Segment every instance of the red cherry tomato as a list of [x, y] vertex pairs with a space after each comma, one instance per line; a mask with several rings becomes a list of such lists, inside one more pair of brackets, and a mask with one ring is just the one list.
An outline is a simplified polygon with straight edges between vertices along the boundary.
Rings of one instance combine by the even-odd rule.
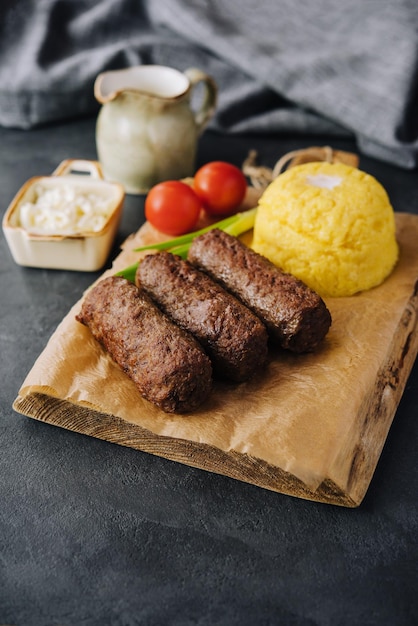
[[195, 174], [193, 186], [196, 193], [200, 198], [206, 210], [210, 215], [217, 216], [223, 216], [231, 214], [236, 210], [244, 199], [247, 187], [247, 182], [245, 177], [241, 170], [233, 164], [221, 161], [213, 161], [201, 167]]
[[154, 186], [149, 192], [145, 200], [145, 218], [158, 230], [164, 233], [175, 237], [192, 231], [195, 227], [203, 204], [190, 186], [180, 181], [165, 181]]

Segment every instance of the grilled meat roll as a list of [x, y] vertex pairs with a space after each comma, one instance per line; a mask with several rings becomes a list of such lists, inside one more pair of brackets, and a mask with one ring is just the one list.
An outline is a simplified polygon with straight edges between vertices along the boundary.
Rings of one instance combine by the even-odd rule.
[[195, 410], [207, 397], [212, 385], [212, 368], [210, 360], [196, 340], [188, 333], [180, 328], [165, 316], [143, 291], [139, 290], [134, 284], [121, 277], [113, 276], [102, 280], [88, 292], [76, 319], [88, 327], [94, 338], [102, 344], [112, 358], [135, 383], [143, 397], [169, 413], [182, 413]]
[[268, 350], [268, 336], [264, 324], [245, 306], [209, 277], [176, 255], [164, 251], [155, 254], [147, 255], [139, 265], [136, 277], [137, 285], [144, 289], [163, 311], [180, 326], [194, 335], [203, 346], [211, 360], [215, 374], [239, 382], [247, 380], [265, 364]]
[[324, 302], [319, 295], [302, 282], [291, 275], [280, 270], [266, 258], [247, 247], [236, 238], [218, 229], [214, 229], [195, 238], [189, 250], [188, 260], [199, 269], [205, 272], [238, 298], [258, 316], [265, 324], [272, 340], [284, 348], [298, 353], [311, 351], [315, 349], [327, 333], [331, 324], [331, 315]]

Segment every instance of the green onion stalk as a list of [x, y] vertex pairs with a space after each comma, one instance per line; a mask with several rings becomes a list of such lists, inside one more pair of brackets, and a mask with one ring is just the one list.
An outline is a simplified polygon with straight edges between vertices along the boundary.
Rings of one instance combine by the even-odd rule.
[[[134, 249], [135, 252], [143, 252], [149, 250], [166, 250], [183, 258], [186, 259], [188, 252], [193, 240], [198, 236], [214, 229], [219, 229], [233, 236], [237, 237], [246, 232], [252, 229], [254, 225], [257, 208], [253, 208], [246, 211], [240, 212], [233, 215], [199, 230], [160, 243], [152, 244]], [[140, 260], [132, 265], [116, 273], [117, 276], [121, 276], [130, 281], [135, 283], [135, 276]]]

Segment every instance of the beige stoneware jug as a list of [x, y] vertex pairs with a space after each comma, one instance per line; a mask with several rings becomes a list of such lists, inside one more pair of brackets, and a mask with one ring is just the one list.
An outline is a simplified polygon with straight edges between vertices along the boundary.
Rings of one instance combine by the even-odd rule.
[[[192, 176], [194, 172], [198, 138], [214, 114], [217, 98], [217, 86], [213, 79], [199, 69], [190, 68], [183, 72], [170, 67], [155, 65], [143, 65], [125, 69], [105, 72], [97, 76], [94, 87], [95, 98], [102, 104], [97, 120], [96, 133], [97, 154], [106, 180], [121, 183], [127, 193], [136, 194], [145, 193], [158, 182]], [[202, 92], [196, 91], [195, 96], [199, 103], [192, 102], [192, 94], [199, 83]]]

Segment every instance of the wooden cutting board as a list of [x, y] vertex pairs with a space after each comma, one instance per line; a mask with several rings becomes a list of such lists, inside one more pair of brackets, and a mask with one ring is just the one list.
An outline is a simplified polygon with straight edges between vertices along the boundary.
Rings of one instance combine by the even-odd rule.
[[[32, 418], [85, 434], [257, 485], [263, 488], [308, 499], [350, 507], [360, 504], [368, 488], [418, 350], [417, 316], [418, 300], [418, 215], [396, 214], [397, 236], [400, 247], [400, 259], [392, 275], [379, 287], [349, 298], [337, 298], [326, 300], [334, 321], [322, 348], [310, 355], [293, 355], [278, 351], [271, 351], [268, 367], [250, 382], [237, 385], [216, 381], [211, 396], [199, 412], [183, 416], [167, 415], [141, 398], [133, 384], [100, 348], [85, 327], [74, 320], [81, 303], [76, 303], [57, 329], [25, 380], [14, 403], [15, 410]], [[155, 233], [147, 224], [128, 240], [110, 272], [129, 265], [135, 256], [132, 248], [155, 239]]]

